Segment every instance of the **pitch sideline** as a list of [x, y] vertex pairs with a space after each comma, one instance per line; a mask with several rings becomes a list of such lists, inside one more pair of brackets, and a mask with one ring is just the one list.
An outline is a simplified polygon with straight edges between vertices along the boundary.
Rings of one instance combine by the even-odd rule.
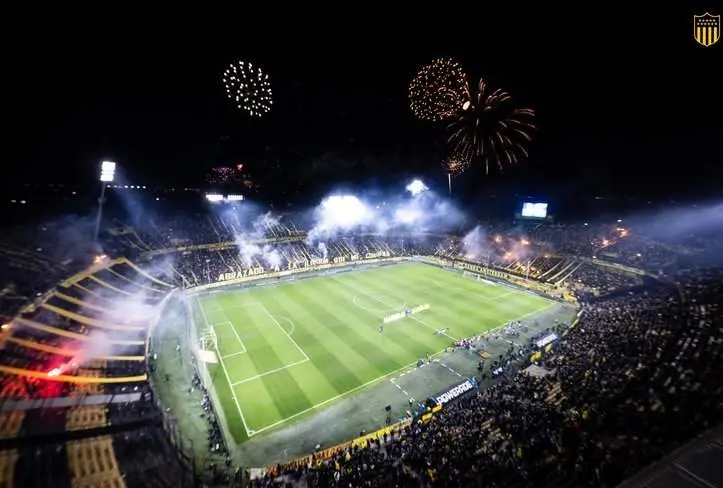
[[[361, 389], [372, 385], [409, 368], [416, 370], [416, 361], [398, 369], [381, 376], [351, 389], [336, 396], [323, 401], [297, 413], [254, 431], [249, 437], [254, 436], [281, 425], [300, 416], [353, 393]], [[503, 323], [484, 332], [482, 334], [487, 335], [506, 326], [509, 322], [514, 321], [521, 320], [531, 315], [542, 312], [558, 304], [554, 302], [541, 308], [507, 320]], [[447, 347], [429, 356], [434, 357], [439, 355], [447, 350]]]
[[[273, 423], [260, 428], [256, 430], [249, 429], [228, 374], [221, 357], [220, 362], [233, 397], [243, 425], [248, 437], [252, 437], [284, 424], [307, 413], [317, 409], [390, 377], [408, 368], [415, 368], [416, 361], [357, 386], [347, 391], [318, 403], [298, 412]], [[540, 313], [558, 304], [554, 301], [546, 306], [526, 313], [514, 318], [508, 319], [503, 323], [485, 331], [481, 334], [487, 335], [506, 326], [509, 322], [520, 320], [535, 314]], [[240, 305], [233, 306], [227, 308], [236, 308], [252, 306], [261, 306], [264, 310], [285, 333], [293, 341], [290, 336], [270, 313], [262, 303], [257, 301], [251, 301]], [[197, 300], [206, 324], [209, 325], [208, 321], [200, 301]], [[430, 356], [435, 357], [446, 351], [446, 347]], [[509, 294], [503, 292], [499, 297]]]

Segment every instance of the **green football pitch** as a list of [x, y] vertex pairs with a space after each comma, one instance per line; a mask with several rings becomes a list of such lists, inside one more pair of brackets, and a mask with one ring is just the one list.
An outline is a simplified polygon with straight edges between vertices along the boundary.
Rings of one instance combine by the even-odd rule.
[[[413, 364], [419, 359], [442, 351], [456, 339], [473, 336], [504, 325], [511, 320], [522, 319], [554, 304], [550, 301], [506, 286], [496, 285], [420, 263], [406, 263], [329, 275], [276, 285], [216, 292], [198, 298], [196, 315], [199, 328], [212, 327], [216, 334], [219, 364], [209, 364], [210, 373], [229, 428], [237, 443], [290, 422], [310, 412], [371, 385]], [[385, 317], [426, 304], [428, 309], [380, 326]]]

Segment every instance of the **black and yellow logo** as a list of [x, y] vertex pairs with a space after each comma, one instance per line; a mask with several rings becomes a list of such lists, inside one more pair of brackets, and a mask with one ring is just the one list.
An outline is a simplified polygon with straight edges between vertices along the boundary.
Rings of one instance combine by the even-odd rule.
[[694, 39], [701, 45], [705, 47], [709, 47], [715, 44], [720, 39], [721, 21], [721, 15], [712, 15], [707, 12], [702, 15], [694, 15], [693, 26], [694, 27], [693, 31]]

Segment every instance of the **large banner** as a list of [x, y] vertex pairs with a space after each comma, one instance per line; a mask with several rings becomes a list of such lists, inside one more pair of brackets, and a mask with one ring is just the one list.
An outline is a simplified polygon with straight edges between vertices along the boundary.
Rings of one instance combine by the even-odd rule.
[[201, 291], [226, 285], [246, 283], [252, 281], [260, 281], [264, 279], [269, 279], [287, 277], [299, 273], [309, 273], [359, 264], [367, 264], [391, 262], [397, 262], [408, 259], [406, 257], [392, 256], [390, 252], [383, 251], [348, 257], [337, 257], [333, 259], [316, 259], [289, 264], [288, 266], [268, 269], [263, 267], [257, 267], [222, 273], [218, 276], [216, 282], [191, 288], [189, 290]]
[[291, 274], [288, 272], [318, 269], [323, 269], [351, 263], [391, 257], [391, 253], [384, 251], [378, 252], [370, 252], [363, 255], [337, 256], [332, 259], [324, 258], [317, 258], [290, 262], [285, 266], [277, 266], [270, 268], [265, 268], [260, 266], [249, 268], [240, 268], [236, 271], [226, 272], [220, 274], [215, 282], [221, 282], [237, 280], [252, 277], [262, 276], [268, 273]]
[[455, 399], [459, 397], [465, 393], [473, 389], [477, 386], [475, 381], [471, 379], [467, 379], [466, 381], [452, 388], [446, 392], [433, 398], [438, 405], [444, 405]]

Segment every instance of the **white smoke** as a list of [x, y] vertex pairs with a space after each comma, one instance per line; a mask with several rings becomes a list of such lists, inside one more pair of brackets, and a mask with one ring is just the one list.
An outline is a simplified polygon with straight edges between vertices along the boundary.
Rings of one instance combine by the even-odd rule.
[[121, 351], [114, 350], [114, 345], [108, 337], [106, 333], [101, 330], [95, 329], [88, 333], [88, 340], [84, 341], [81, 348], [71, 360], [71, 364], [81, 366], [96, 358], [101, 358], [113, 355]]
[[462, 248], [465, 258], [474, 261], [478, 261], [482, 258], [488, 256], [491, 250], [488, 244], [485, 231], [478, 225], [463, 237], [462, 242]]
[[350, 232], [366, 231], [384, 235], [398, 230], [420, 234], [432, 231], [441, 232], [460, 228], [466, 222], [466, 215], [450, 202], [430, 191], [425, 191], [411, 198], [405, 196], [396, 196], [374, 204], [359, 197], [348, 195], [331, 195], [323, 199], [320, 205], [312, 211], [313, 226], [308, 233], [307, 241], [309, 245]]
[[319, 242], [318, 246], [317, 246], [319, 251], [322, 255], [323, 258], [326, 259], [328, 258], [328, 249], [325, 243], [323, 242]]
[[[141, 281], [137, 278], [116, 276], [111, 279], [111, 272], [101, 270], [95, 276], [109, 286], [100, 285], [92, 287], [92, 293], [85, 294], [82, 304], [75, 313], [85, 317], [80, 323], [88, 321], [86, 339], [82, 341], [72, 341], [64, 346], [75, 353], [63, 364], [56, 367], [52, 372], [56, 374], [65, 374], [76, 367], [82, 367], [91, 361], [108, 357], [125, 355], [142, 356], [144, 352], [142, 347], [124, 345], [123, 341], [143, 341], [158, 311], [156, 306], [170, 289], [150, 285], [145, 279]], [[160, 268], [172, 267], [171, 261], [167, 259], [161, 262]], [[67, 294], [62, 287], [57, 290], [62, 294]]]
[[322, 200], [321, 204], [313, 211], [314, 226], [308, 233], [308, 241], [311, 243], [323, 238], [332, 237], [342, 232], [374, 225], [376, 214], [374, 208], [355, 196], [347, 195], [332, 195]]
[[269, 213], [265, 213], [255, 218], [251, 224], [251, 230], [247, 232], [242, 232], [235, 235], [234, 239], [239, 251], [239, 258], [244, 266], [249, 267], [259, 264], [266, 267], [274, 268], [279, 267], [282, 263], [282, 257], [279, 251], [274, 247], [264, 243], [268, 231], [279, 225], [279, 218]]
[[398, 228], [402, 227], [418, 233], [423, 233], [433, 231], [443, 231], [457, 228], [464, 224], [466, 218], [463, 212], [456, 207], [450, 202], [429, 191], [423, 193], [417, 198], [399, 201], [394, 208], [389, 228]]

